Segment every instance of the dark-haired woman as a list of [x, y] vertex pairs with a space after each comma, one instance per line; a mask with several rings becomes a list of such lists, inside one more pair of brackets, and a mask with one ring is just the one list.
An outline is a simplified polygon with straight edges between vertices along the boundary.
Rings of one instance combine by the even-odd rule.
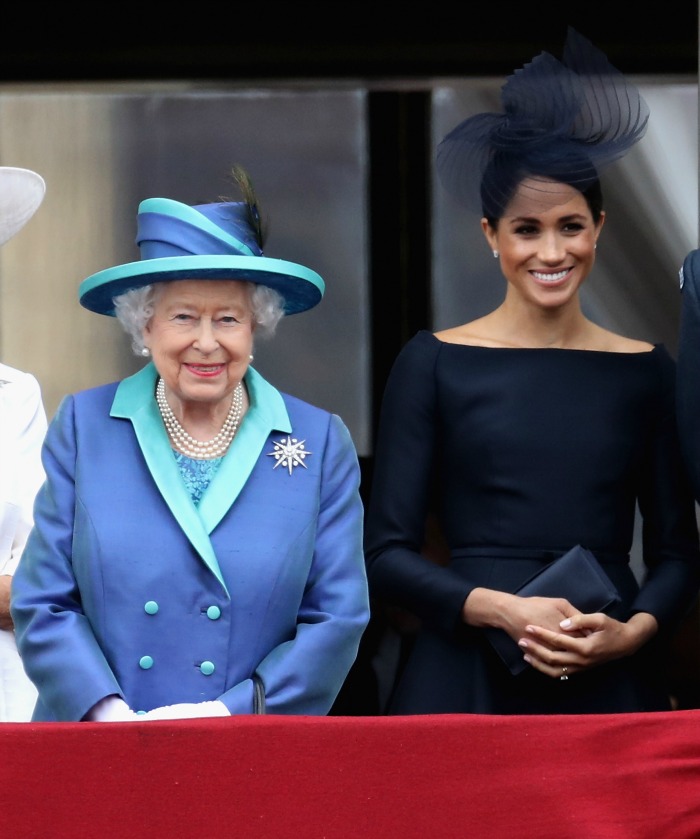
[[[444, 186], [479, 213], [484, 236], [508, 283], [502, 304], [482, 318], [435, 333], [420, 331], [403, 348], [389, 377], [383, 402], [365, 541], [371, 596], [419, 617], [420, 625], [388, 710], [394, 714], [469, 713], [517, 714], [600, 713], [665, 710], [672, 706], [664, 671], [664, 645], [694, 599], [700, 584], [700, 556], [693, 498], [679, 452], [674, 409], [675, 364], [664, 346], [616, 334], [589, 320], [582, 311], [579, 291], [592, 270], [605, 219], [598, 173], [643, 136], [649, 114], [642, 98], [588, 41], [570, 29], [562, 63], [545, 52], [510, 77], [503, 89], [504, 113], [473, 116], [447, 135], [438, 149], [438, 170]], [[532, 575], [579, 544], [592, 553], [620, 598], [607, 610], [585, 611], [565, 596], [521, 596], [515, 592]], [[434, 512], [447, 548], [442, 562], [427, 556], [425, 521]], [[635, 573], [630, 560], [637, 504], [643, 519], [643, 580]], [[494, 636], [510, 638], [526, 667], [515, 675], [495, 649]]]

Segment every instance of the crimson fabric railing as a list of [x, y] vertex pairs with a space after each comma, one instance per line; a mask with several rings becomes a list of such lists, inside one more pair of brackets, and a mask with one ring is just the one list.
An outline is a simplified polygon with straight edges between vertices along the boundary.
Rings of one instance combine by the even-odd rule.
[[5, 839], [63, 839], [249, 837], [268, 839], [537, 839], [691, 839], [700, 838], [700, 710], [620, 715], [557, 716], [267, 717], [128, 723], [29, 723], [0, 725], [0, 834]]

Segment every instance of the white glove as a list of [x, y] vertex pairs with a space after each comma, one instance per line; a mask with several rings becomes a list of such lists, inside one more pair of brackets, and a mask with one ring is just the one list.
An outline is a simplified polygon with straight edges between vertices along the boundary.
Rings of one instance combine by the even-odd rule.
[[136, 715], [138, 720], [166, 720], [190, 718], [219, 717], [230, 716], [228, 708], [219, 700], [196, 703], [183, 703], [159, 707], [143, 714]]
[[115, 695], [109, 695], [98, 702], [90, 709], [83, 719], [87, 721], [106, 722], [137, 721], [141, 718], [135, 712], [130, 709], [124, 700]]

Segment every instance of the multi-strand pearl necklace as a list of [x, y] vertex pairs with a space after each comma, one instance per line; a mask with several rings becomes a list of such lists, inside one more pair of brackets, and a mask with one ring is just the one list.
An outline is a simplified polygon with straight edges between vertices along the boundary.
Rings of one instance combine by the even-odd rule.
[[165, 396], [165, 386], [163, 381], [160, 377], [156, 389], [156, 401], [166, 429], [172, 442], [178, 450], [187, 456], [194, 459], [212, 459], [222, 456], [227, 450], [237, 430], [241, 419], [243, 403], [243, 388], [240, 381], [234, 391], [229, 413], [219, 433], [209, 441], [201, 442], [192, 437], [178, 421], [169, 405]]

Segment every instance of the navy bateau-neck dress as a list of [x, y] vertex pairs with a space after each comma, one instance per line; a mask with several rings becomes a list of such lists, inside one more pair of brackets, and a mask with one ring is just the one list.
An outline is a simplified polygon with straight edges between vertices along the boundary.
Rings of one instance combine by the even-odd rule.
[[[365, 545], [371, 595], [376, 603], [400, 609], [420, 620], [387, 713], [608, 713], [670, 709], [662, 652], [671, 632], [691, 607], [700, 585], [700, 555], [694, 501], [680, 453], [675, 415], [675, 362], [661, 343], [648, 352], [627, 354], [584, 350], [496, 348], [443, 343], [428, 331], [420, 331], [403, 347], [387, 380], [377, 440], [371, 497], [367, 510]], [[484, 630], [464, 625], [459, 615], [464, 601], [474, 586], [513, 591], [535, 571], [577, 543], [593, 551], [620, 592], [622, 601], [612, 614], [623, 621], [634, 611], [648, 611], [659, 620], [660, 634], [634, 656], [577, 674], [564, 683], [529, 668], [513, 677], [488, 642]], [[637, 503], [643, 518], [644, 569], [634, 569], [630, 561]], [[446, 549], [437, 551], [426, 539], [427, 517], [435, 515]]]

